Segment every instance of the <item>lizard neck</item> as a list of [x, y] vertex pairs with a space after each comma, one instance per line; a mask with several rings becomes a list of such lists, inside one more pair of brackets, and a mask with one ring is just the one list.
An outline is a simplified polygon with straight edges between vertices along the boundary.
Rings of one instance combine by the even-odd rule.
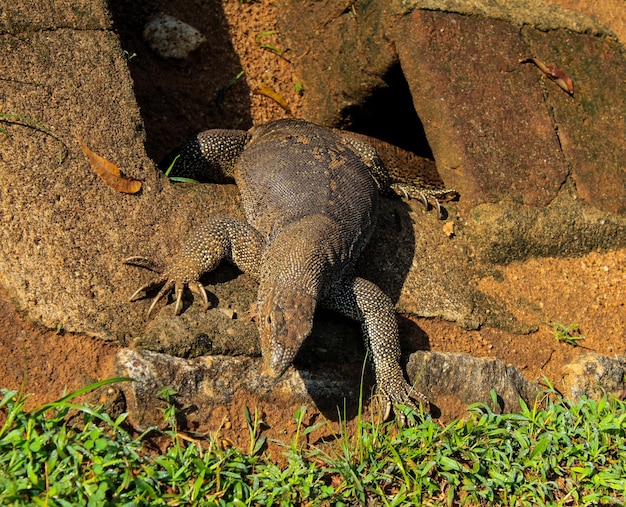
[[311, 331], [315, 309], [320, 291], [326, 281], [333, 257], [333, 249], [329, 247], [328, 236], [332, 237], [322, 215], [314, 215], [291, 224], [281, 229], [273, 239], [263, 257], [259, 288], [258, 311], [261, 320], [258, 324], [261, 340], [261, 347], [266, 372], [273, 377], [279, 377], [292, 362]]
[[344, 245], [341, 238], [342, 232], [334, 220], [323, 214], [313, 214], [279, 227], [270, 237], [269, 244], [261, 262], [262, 270], [260, 274], [260, 294], [265, 288], [278, 287], [282, 290], [292, 290], [299, 293], [305, 293], [311, 297], [317, 299], [322, 286], [331, 280], [326, 280], [335, 271], [341, 271], [340, 267], [348, 262], [350, 251], [349, 245]]

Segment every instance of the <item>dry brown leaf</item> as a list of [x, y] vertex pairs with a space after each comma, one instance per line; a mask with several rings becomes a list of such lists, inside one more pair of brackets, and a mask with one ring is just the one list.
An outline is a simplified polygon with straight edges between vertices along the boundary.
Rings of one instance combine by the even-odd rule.
[[574, 94], [573, 82], [567, 74], [553, 64], [545, 64], [536, 58], [528, 58], [524, 59], [520, 59], [518, 63], [534, 63], [547, 77], [553, 81], [562, 89], [570, 95]]
[[265, 96], [273, 100], [290, 115], [292, 114], [289, 106], [283, 97], [271, 87], [266, 85], [262, 85], [262, 86], [255, 90], [255, 93]]
[[80, 139], [76, 138], [78, 143], [85, 154], [94, 172], [110, 187], [119, 192], [132, 194], [137, 193], [141, 188], [142, 182], [134, 178], [122, 176], [120, 170], [116, 165], [89, 149]]

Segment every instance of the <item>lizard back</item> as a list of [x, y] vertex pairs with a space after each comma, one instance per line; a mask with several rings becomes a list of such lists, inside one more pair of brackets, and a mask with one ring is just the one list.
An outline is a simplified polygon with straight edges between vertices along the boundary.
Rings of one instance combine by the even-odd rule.
[[301, 120], [285, 119], [254, 127], [250, 132], [250, 138], [235, 170], [235, 178], [240, 189], [247, 221], [270, 241], [285, 227], [293, 223], [315, 215], [322, 215], [340, 230], [340, 234], [329, 234], [328, 241], [341, 259], [354, 261], [369, 238], [376, 221], [378, 205], [378, 194], [375, 182], [368, 169], [361, 159], [340, 136], [324, 128]]

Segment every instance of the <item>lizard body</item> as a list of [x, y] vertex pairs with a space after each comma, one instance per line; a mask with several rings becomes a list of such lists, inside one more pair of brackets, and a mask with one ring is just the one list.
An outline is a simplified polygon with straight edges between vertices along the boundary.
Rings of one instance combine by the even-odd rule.
[[[125, 262], [157, 271], [160, 275], [134, 293], [130, 300], [135, 300], [144, 291], [163, 286], [150, 307], [149, 314], [158, 300], [174, 289], [176, 293], [175, 313], [179, 313], [185, 285], [201, 296], [208, 309], [208, 299], [199, 278], [226, 258], [258, 281], [258, 321], [264, 367], [269, 376], [278, 377], [288, 368], [311, 330], [315, 308], [319, 304], [355, 319], [362, 324], [365, 341], [374, 365], [377, 389], [386, 404], [385, 417], [398, 402], [416, 408], [412, 398], [427, 402], [424, 396], [412, 390], [404, 378], [399, 361], [400, 353], [397, 323], [392, 302], [375, 284], [354, 275], [355, 262], [371, 236], [378, 212], [378, 193], [390, 187], [390, 177], [376, 152], [362, 137], [347, 135], [302, 120], [284, 119], [254, 127], [249, 131], [208, 130], [183, 147], [174, 169], [176, 175], [219, 181], [234, 180], [240, 189], [246, 222], [224, 217], [210, 217], [188, 237], [179, 255], [166, 267], [144, 257], [132, 257]], [[435, 188], [430, 196], [448, 197], [451, 192]]]

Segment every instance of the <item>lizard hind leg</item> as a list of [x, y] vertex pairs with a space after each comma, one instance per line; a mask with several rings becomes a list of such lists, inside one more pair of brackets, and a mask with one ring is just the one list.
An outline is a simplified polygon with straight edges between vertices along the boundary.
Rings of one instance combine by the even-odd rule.
[[406, 422], [403, 412], [397, 409], [398, 403], [417, 411], [419, 403], [428, 412], [429, 402], [423, 394], [413, 388], [405, 379], [400, 363], [400, 347], [396, 317], [393, 304], [387, 295], [376, 285], [362, 278], [358, 277], [335, 286], [324, 296], [323, 305], [360, 322], [363, 330], [366, 347], [371, 355], [376, 381], [376, 392], [383, 405], [383, 418], [387, 419], [393, 410], [401, 421]]

